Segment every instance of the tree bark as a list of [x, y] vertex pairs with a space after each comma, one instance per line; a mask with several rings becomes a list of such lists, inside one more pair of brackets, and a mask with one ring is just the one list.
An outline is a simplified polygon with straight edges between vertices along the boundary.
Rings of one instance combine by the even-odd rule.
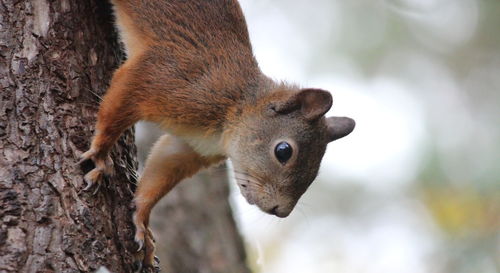
[[[79, 191], [84, 185], [82, 168], [76, 164], [78, 156], [89, 148], [100, 98], [105, 91], [113, 71], [122, 59], [113, 25], [110, 6], [106, 1], [98, 0], [87, 1], [71, 0], [50, 1], [44, 0], [21, 1], [3, 0], [0, 4], [0, 103], [0, 272], [93, 272], [103, 265], [113, 272], [131, 272], [135, 271], [134, 251], [137, 247], [133, 241], [133, 226], [131, 222], [133, 190], [135, 190], [136, 168], [134, 136], [131, 130], [124, 134], [112, 151], [116, 172], [95, 195]], [[218, 190], [208, 192], [206, 197], [220, 207], [214, 216], [192, 220], [204, 234], [217, 233], [223, 234], [227, 230], [235, 230], [226, 198], [228, 185], [220, 182]], [[234, 246], [235, 259], [229, 259], [238, 264], [239, 270], [230, 271], [227, 264], [217, 267], [203, 266], [192, 272], [246, 272], [241, 240], [235, 232], [230, 237], [213, 240], [196, 241], [202, 245], [201, 249], [214, 249], [228, 245], [228, 254]], [[190, 248], [199, 237], [193, 230], [183, 230], [183, 223], [171, 214], [168, 227], [180, 233], [168, 235], [186, 238], [183, 244], [175, 244], [177, 262], [192, 261], [184, 257], [196, 257], [204, 262], [211, 252], [194, 252]], [[175, 202], [175, 215], [184, 215], [184, 220], [200, 216], [191, 214], [191, 208], [180, 196]], [[221, 240], [233, 240], [233, 244], [224, 244]], [[210, 209], [200, 204], [199, 210]], [[223, 224], [211, 224], [216, 220]], [[174, 263], [166, 258], [166, 264]], [[176, 240], [164, 239], [169, 243]]]
[[0, 165], [0, 205], [0, 272], [91, 272], [104, 265], [114, 272], [132, 272], [134, 263], [132, 253], [126, 250], [133, 249], [130, 201], [132, 197], [133, 170], [136, 168], [134, 138], [131, 131], [126, 132], [113, 152], [117, 174], [95, 195], [88, 193], [78, 193], [83, 184], [82, 170], [76, 163], [78, 156], [87, 149], [91, 138], [100, 96], [105, 92], [109, 78], [121, 59], [113, 29], [110, 7], [101, 1], [1, 1], [1, 47], [0, 80], [2, 88], [0, 111]]

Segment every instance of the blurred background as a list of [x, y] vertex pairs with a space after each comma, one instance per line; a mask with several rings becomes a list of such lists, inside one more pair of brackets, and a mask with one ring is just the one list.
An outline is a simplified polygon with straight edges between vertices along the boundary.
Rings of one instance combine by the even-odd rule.
[[[326, 115], [350, 116], [356, 120], [357, 126], [352, 134], [329, 145], [319, 176], [299, 202], [293, 213], [288, 218], [282, 219], [267, 215], [247, 203], [232, 182], [231, 200], [238, 226], [245, 239], [249, 264], [255, 273], [490, 273], [500, 273], [500, 1], [492, 0], [240, 0], [248, 25], [255, 54], [264, 73], [278, 80], [285, 80], [306, 87], [322, 88], [330, 91], [334, 99], [332, 110]], [[150, 143], [161, 132], [151, 133], [151, 125], [138, 124], [139, 158], [144, 158], [149, 148], [140, 142]]]
[[333, 92], [334, 104], [328, 115], [346, 115], [357, 120], [357, 127], [350, 136], [330, 144], [319, 175], [290, 217], [283, 219], [268, 216], [246, 203], [237, 190], [233, 188], [232, 203], [249, 252], [248, 261], [255, 272], [270, 273], [320, 272], [449, 273], [500, 273], [500, 0], [474, 0], [241, 0], [241, 4], [246, 16], [255, 53], [263, 71], [271, 77], [297, 83], [303, 86], [323, 88]]

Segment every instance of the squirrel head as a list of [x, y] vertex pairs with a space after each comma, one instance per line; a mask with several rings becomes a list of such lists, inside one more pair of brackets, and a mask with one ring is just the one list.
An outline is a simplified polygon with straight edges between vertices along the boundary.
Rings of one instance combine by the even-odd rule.
[[229, 130], [230, 137], [227, 143], [227, 152], [233, 164], [236, 179], [242, 194], [250, 204], [256, 204], [262, 211], [281, 217], [285, 217], [289, 215], [304, 192], [316, 177], [320, 164], [328, 143], [351, 133], [355, 125], [354, 120], [346, 117], [333, 117], [325, 118], [324, 114], [331, 108], [332, 98], [329, 92], [318, 89], [289, 90], [282, 88], [270, 93], [255, 104], [244, 108], [238, 120]]

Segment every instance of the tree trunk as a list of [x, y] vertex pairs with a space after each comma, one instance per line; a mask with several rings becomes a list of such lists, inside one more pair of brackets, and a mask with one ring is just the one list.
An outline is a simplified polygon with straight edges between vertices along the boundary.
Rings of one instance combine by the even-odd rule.
[[88, 148], [99, 103], [99, 96], [103, 94], [112, 73], [119, 63], [119, 53], [110, 16], [110, 8], [101, 1], [3, 1], [1, 6], [1, 47], [0, 79], [2, 87], [0, 110], [0, 150], [0, 178], [1, 225], [0, 244], [0, 272], [93, 272], [102, 264], [115, 272], [130, 272], [133, 268], [133, 255], [126, 249], [133, 249], [130, 202], [132, 195], [133, 170], [136, 166], [133, 132], [129, 131], [123, 136], [113, 152], [117, 174], [95, 195], [88, 193], [77, 194], [83, 185], [82, 170], [76, 163], [78, 156]]
[[[105, 265], [111, 272], [131, 272], [135, 271], [133, 232], [131, 202], [135, 188], [135, 171], [136, 167], [133, 131], [126, 132], [112, 151], [116, 172], [95, 195], [87, 192], [79, 193], [83, 185], [83, 171], [76, 163], [78, 156], [88, 148], [100, 99], [107, 86], [113, 71], [118, 65], [122, 56], [114, 33], [110, 6], [106, 1], [98, 0], [89, 1], [69, 0], [52, 1], [40, 0], [24, 1], [2, 0], [0, 7], [0, 118], [0, 272], [92, 272]], [[208, 192], [206, 196], [221, 208], [213, 218], [192, 219], [205, 234], [235, 231], [226, 199], [228, 185], [221, 183], [218, 190]], [[193, 240], [198, 238], [192, 230], [183, 230], [179, 218], [173, 217], [167, 226], [178, 231], [175, 235], [187, 239], [184, 245], [174, 245], [178, 261], [188, 261], [187, 257], [196, 257], [202, 261], [214, 252], [201, 253], [192, 251]], [[220, 240], [234, 240], [231, 245], [215, 240], [197, 240], [204, 246], [198, 249], [216, 249], [228, 245], [233, 248], [239, 268], [245, 269], [240, 237], [234, 234]], [[191, 214], [191, 208], [180, 198], [175, 201], [175, 215], [185, 215], [184, 219], [203, 216]], [[197, 272], [246, 272], [226, 270], [229, 265], [222, 263], [223, 267], [198, 267]], [[199, 210], [212, 208], [201, 204]], [[213, 220], [224, 224], [212, 224]]]

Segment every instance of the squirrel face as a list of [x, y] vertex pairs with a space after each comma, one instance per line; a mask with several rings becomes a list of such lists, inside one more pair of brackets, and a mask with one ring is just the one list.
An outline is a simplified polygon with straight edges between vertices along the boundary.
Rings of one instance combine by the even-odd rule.
[[285, 217], [289, 215], [304, 192], [316, 177], [320, 164], [328, 143], [349, 134], [354, 129], [355, 123], [351, 118], [337, 117], [325, 118], [324, 114], [329, 110], [332, 104], [332, 96], [326, 91], [315, 89], [304, 89], [297, 91], [277, 90], [260, 101], [256, 105], [243, 110], [239, 124], [231, 129], [231, 139], [228, 150], [228, 154], [233, 163], [236, 179], [242, 194], [250, 204], [256, 204], [262, 211], [281, 217]]

